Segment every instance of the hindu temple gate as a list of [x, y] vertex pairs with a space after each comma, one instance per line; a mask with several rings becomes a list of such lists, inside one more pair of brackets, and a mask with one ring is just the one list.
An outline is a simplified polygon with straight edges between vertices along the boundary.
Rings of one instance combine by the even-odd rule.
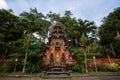
[[70, 72], [70, 67], [74, 64], [74, 60], [72, 59], [72, 55], [69, 50], [68, 43], [66, 39], [64, 27], [57, 25], [55, 25], [53, 29], [49, 38], [49, 40], [46, 51], [44, 54], [43, 59], [45, 69], [45, 73], [44, 77], [50, 77], [47, 75], [54, 74], [67, 74], [67, 77], [70, 77], [70, 73], [69, 70]]

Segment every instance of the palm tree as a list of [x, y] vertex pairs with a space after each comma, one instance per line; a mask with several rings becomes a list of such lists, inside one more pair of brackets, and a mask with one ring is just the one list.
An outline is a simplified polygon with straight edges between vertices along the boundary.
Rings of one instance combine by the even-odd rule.
[[83, 32], [85, 36], [87, 36], [91, 33], [93, 33], [94, 35], [96, 28], [96, 27], [94, 23], [95, 22], [91, 22], [87, 20], [78, 19], [78, 23], [79, 29], [82, 35]]
[[25, 54], [23, 67], [22, 73], [23, 72], [24, 74], [26, 65], [27, 60], [28, 50], [30, 42], [32, 35], [32, 33], [28, 33], [25, 38], [23, 43], [23, 47], [25, 50]]
[[26, 52], [25, 53], [24, 63], [23, 67], [23, 71], [21, 72], [25, 72], [25, 64], [26, 66], [28, 52], [31, 41], [32, 39], [33, 41], [34, 37], [33, 33], [35, 33], [39, 35], [40, 36], [40, 40], [44, 39], [44, 38], [47, 34], [48, 30], [48, 26], [50, 25], [49, 21], [45, 20], [45, 18], [43, 14], [42, 13], [38, 13], [36, 9], [37, 8], [33, 9], [30, 9], [30, 12], [24, 12], [20, 14], [20, 19], [22, 23], [22, 26], [26, 27], [25, 28], [24, 33], [24, 37], [23, 35], [24, 39], [24, 43], [23, 41], [24, 48]]
[[116, 38], [114, 39], [120, 41], [120, 34], [117, 30], [117, 35], [113, 38]]
[[86, 53], [87, 51], [86, 52], [87, 46], [87, 41], [88, 41], [86, 36], [83, 34], [85, 33], [83, 33], [80, 40], [81, 40], [82, 45], [84, 49], [84, 58], [85, 68], [86, 74], [88, 72], [87, 65]]

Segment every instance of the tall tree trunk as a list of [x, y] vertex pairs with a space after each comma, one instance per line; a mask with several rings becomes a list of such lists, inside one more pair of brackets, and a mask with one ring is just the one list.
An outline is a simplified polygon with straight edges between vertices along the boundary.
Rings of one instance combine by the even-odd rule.
[[26, 51], [24, 61], [23, 68], [22, 72], [24, 73], [26, 68], [27, 56], [27, 49]]
[[5, 49], [5, 51], [3, 55], [1, 60], [0, 61], [1, 66], [3, 64], [4, 64], [5, 59], [8, 49], [9, 48]]
[[27, 59], [28, 51], [30, 41], [32, 34], [33, 33], [29, 33], [24, 42], [24, 47], [26, 50], [24, 61], [23, 68], [22, 72], [24, 73], [25, 71]]
[[5, 51], [3, 56], [2, 58], [3, 62], [5, 58], [8, 50], [8, 47]]
[[110, 57], [109, 54], [107, 54], [108, 62], [111, 63]]
[[112, 52], [112, 53], [115, 57], [116, 54], [113, 48], [113, 46], [111, 42], [110, 41], [110, 45]]
[[87, 66], [87, 62], [86, 53], [86, 49], [84, 49], [84, 58], [85, 68], [86, 74], [88, 71]]

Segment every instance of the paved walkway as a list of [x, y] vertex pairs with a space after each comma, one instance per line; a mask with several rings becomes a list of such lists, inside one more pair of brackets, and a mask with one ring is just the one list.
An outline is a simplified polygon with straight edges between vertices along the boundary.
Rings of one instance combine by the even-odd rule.
[[87, 75], [83, 76], [84, 75], [80, 76], [72, 76], [72, 78], [68, 78], [58, 79], [44, 79], [39, 76], [25, 76], [27, 77], [23, 76], [24, 77], [19, 76], [15, 75], [17, 76], [10, 76], [4, 77], [6, 76], [0, 76], [0, 80], [120, 80], [120, 75], [91, 75], [87, 76], [89, 75], [85, 76]]

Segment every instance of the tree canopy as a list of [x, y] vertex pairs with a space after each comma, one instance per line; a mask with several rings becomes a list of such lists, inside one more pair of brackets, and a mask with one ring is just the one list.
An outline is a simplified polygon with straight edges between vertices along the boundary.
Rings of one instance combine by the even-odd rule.
[[120, 47], [117, 46], [120, 45], [120, 40], [119, 39], [120, 35], [119, 37], [120, 29], [120, 9], [118, 6], [118, 8], [113, 11], [115, 12], [111, 12], [108, 16], [103, 19], [103, 23], [100, 28], [99, 31], [100, 40], [102, 45], [105, 46], [107, 47], [105, 48], [108, 48], [112, 50], [113, 53], [115, 51], [116, 54], [119, 54], [120, 52], [119, 53]]
[[[33, 72], [30, 70], [37, 71], [38, 73], [39, 69], [39, 66], [38, 68], [39, 63], [41, 66], [42, 55], [44, 52], [46, 48], [46, 43], [49, 38], [51, 27], [53, 27], [55, 23], [58, 23], [65, 29], [67, 41], [69, 43], [70, 51], [73, 51], [73, 55], [75, 55], [82, 52], [83, 54], [82, 48], [85, 48], [86, 50], [86, 55], [91, 52], [96, 54], [98, 52], [111, 54], [116, 55], [120, 55], [120, 7], [116, 9], [103, 19], [103, 22], [101, 26], [99, 27], [96, 26], [94, 21], [84, 20], [79, 18], [79, 19], [74, 18], [76, 17], [72, 17], [73, 14], [68, 10], [67, 9], [62, 17], [59, 13], [54, 13], [51, 11], [46, 15], [45, 16], [42, 12], [38, 12], [36, 8], [32, 9], [32, 7], [29, 12], [23, 12], [17, 16], [16, 16], [12, 10], [10, 10], [0, 9], [0, 59], [4, 60], [9, 54], [14, 55], [18, 55], [13, 57], [21, 59], [21, 63], [18, 63], [27, 67], [28, 71]], [[23, 55], [22, 56], [22, 58], [19, 58], [19, 55]], [[33, 67], [37, 67], [36, 70], [33, 69]], [[38, 65], [34, 64], [37, 63]], [[23, 63], [24, 61], [24, 65]]]

